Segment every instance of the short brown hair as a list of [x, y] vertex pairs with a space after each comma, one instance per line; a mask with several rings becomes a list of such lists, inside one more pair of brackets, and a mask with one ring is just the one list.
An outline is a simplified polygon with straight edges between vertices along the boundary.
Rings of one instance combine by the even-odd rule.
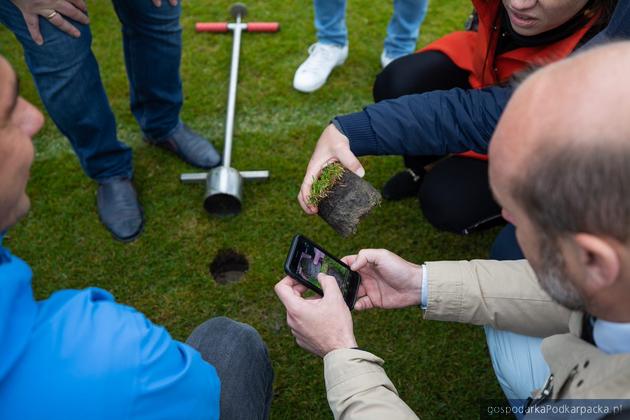
[[573, 142], [564, 142], [562, 146], [554, 145], [554, 139], [549, 139], [546, 145], [540, 148], [524, 173], [516, 177], [512, 185], [512, 195], [536, 225], [553, 238], [564, 234], [581, 232], [609, 236], [625, 243], [630, 242], [630, 139], [623, 140], [602, 138], [600, 142], [585, 144], [579, 141]]

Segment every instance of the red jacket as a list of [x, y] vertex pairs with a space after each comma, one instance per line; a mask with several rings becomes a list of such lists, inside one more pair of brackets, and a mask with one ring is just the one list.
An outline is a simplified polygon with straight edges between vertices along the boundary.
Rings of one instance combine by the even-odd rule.
[[[518, 72], [526, 69], [532, 65], [544, 65], [561, 59], [569, 55], [578, 45], [580, 41], [595, 23], [598, 17], [593, 17], [586, 25], [570, 36], [554, 43], [535, 47], [524, 47], [511, 50], [499, 55], [495, 54], [498, 38], [501, 32], [500, 6], [501, 0], [471, 0], [479, 17], [478, 31], [461, 31], [452, 33], [441, 38], [425, 47], [422, 51], [439, 51], [445, 54], [459, 67], [470, 72], [469, 81], [473, 88], [480, 88], [505, 82]], [[462, 154], [472, 157], [487, 159], [487, 157], [473, 152]]]

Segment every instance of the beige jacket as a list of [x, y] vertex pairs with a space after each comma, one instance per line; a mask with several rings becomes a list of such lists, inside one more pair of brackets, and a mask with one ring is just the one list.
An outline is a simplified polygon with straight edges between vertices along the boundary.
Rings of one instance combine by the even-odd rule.
[[[582, 314], [570, 311], [553, 302], [540, 287], [530, 265], [525, 261], [479, 261], [440, 262], [428, 263], [428, 305], [424, 317], [428, 319], [486, 325], [527, 335], [543, 337], [542, 351], [553, 375], [551, 397], [569, 399], [630, 399], [630, 354], [608, 355], [580, 339]], [[398, 395], [395, 388], [382, 367], [383, 360], [365, 351], [345, 349], [331, 352], [324, 357], [325, 377], [328, 400], [335, 419], [411, 419], [417, 417]]]

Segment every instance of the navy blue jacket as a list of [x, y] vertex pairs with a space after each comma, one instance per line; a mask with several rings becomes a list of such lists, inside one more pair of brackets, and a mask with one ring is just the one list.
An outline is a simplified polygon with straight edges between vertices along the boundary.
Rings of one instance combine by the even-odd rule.
[[[352, 152], [357, 156], [368, 155], [443, 155], [471, 150], [481, 153], [487, 153], [488, 145], [498, 121], [514, 90], [514, 86], [494, 87], [477, 90], [464, 90], [459, 88], [446, 91], [437, 91], [421, 94], [409, 95], [367, 106], [363, 111], [335, 118], [337, 125], [349, 139]], [[608, 26], [579, 49], [587, 48], [610, 41], [630, 38], [630, 1], [620, 0]]]

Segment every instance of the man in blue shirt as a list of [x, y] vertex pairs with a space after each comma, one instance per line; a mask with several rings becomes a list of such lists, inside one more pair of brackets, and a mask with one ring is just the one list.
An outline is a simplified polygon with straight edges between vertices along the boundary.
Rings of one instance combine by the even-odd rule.
[[[27, 264], [0, 245], [0, 345], [2, 349], [0, 360], [0, 418], [98, 419], [153, 418], [268, 418], [273, 374], [266, 348], [257, 332], [249, 326], [224, 318], [214, 318], [199, 326], [185, 344], [174, 340], [164, 328], [153, 323], [133, 308], [116, 303], [112, 295], [99, 288], [58, 291], [45, 301], [34, 301], [31, 284], [32, 272]], [[38, 110], [19, 96], [16, 74], [6, 60], [0, 56], [0, 233], [13, 225], [29, 211], [30, 203], [25, 191], [34, 154], [31, 139], [43, 125], [43, 117]]]

